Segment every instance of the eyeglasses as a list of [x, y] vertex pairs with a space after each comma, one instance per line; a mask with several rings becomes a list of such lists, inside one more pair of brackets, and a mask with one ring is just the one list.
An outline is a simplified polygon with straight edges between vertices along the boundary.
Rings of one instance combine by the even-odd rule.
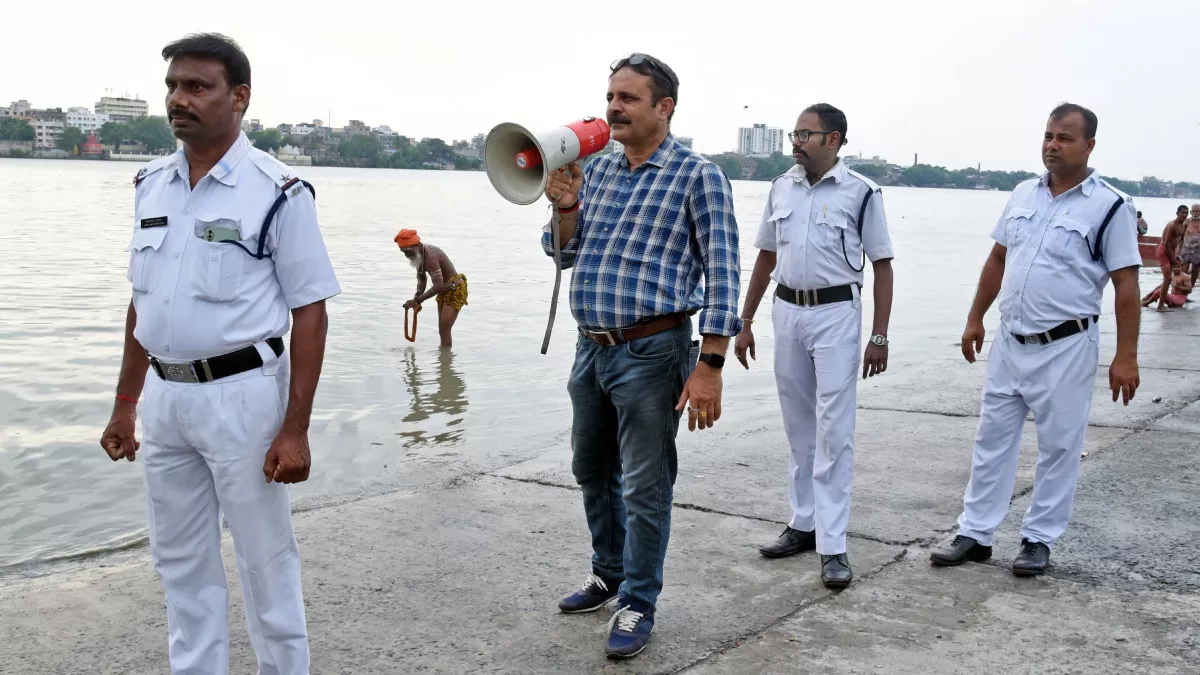
[[626, 65], [637, 66], [644, 64], [658, 72], [668, 79], [674, 88], [678, 88], [679, 83], [674, 73], [667, 66], [656, 59], [648, 55], [640, 53], [636, 53], [625, 59], [620, 59], [613, 61], [610, 65], [610, 70], [614, 73], [621, 67]]
[[793, 142], [804, 143], [807, 141], [812, 134], [818, 134], [827, 135], [833, 133], [833, 131], [818, 131], [800, 130], [787, 133], [789, 140]]

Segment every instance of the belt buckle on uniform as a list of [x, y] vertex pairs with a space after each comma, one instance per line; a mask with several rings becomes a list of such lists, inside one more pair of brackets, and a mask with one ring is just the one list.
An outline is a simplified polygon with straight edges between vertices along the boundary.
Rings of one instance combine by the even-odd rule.
[[803, 291], [806, 300], [805, 303], [806, 306], [813, 306], [817, 305], [817, 292], [814, 288], [813, 290], [807, 290]]
[[194, 369], [190, 363], [184, 363], [180, 364], [174, 363], [160, 363], [167, 380], [171, 381], [182, 382], [195, 383], [199, 381]]

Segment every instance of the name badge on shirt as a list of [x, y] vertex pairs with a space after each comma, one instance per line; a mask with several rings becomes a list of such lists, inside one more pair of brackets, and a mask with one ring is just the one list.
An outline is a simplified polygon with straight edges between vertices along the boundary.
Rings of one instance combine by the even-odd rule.
[[164, 216], [162, 217], [145, 218], [140, 221], [140, 229], [146, 229], [160, 227], [166, 227], [168, 223], [168, 217]]

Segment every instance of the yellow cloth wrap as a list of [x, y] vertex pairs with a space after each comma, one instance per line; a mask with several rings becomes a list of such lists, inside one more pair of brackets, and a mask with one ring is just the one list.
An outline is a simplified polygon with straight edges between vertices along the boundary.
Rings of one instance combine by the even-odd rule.
[[463, 306], [468, 305], [468, 295], [467, 280], [464, 274], [457, 274], [446, 283], [460, 282], [455, 288], [442, 292], [436, 296], [438, 302], [450, 306], [459, 312]]

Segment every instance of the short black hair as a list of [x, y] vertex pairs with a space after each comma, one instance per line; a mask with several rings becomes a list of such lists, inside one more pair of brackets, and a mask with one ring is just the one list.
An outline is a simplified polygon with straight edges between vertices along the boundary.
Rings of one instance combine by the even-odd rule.
[[818, 116], [823, 131], [835, 131], [839, 132], [841, 140], [840, 145], [844, 145], [848, 142], [846, 136], [848, 126], [845, 114], [839, 109], [827, 103], [818, 103], [808, 107], [802, 113], [813, 113]]
[[[616, 61], [610, 65], [610, 77], [621, 69], [627, 67], [644, 76], [648, 76], [651, 81], [651, 104], [655, 105], [664, 98], [670, 97], [677, 106], [679, 81], [673, 70], [664, 61], [643, 53], [635, 53], [630, 56]], [[668, 117], [668, 122], [672, 119], [675, 111], [674, 106]], [[637, 60], [636, 64], [630, 62]]]
[[1182, 204], [1180, 204], [1176, 211], [1183, 210], [1190, 211], [1189, 207], [1187, 205]]
[[1141, 211], [1137, 211], [1137, 217], [1142, 217], [1142, 213]]
[[1050, 114], [1050, 118], [1056, 120], [1061, 120], [1073, 113], [1080, 113], [1084, 119], [1084, 131], [1085, 139], [1092, 139], [1096, 136], [1098, 124], [1098, 119], [1095, 113], [1085, 107], [1071, 103], [1065, 102], [1058, 105]]
[[192, 56], [219, 60], [223, 65], [230, 88], [242, 85], [251, 86], [251, 68], [248, 58], [236, 41], [219, 33], [202, 33], [188, 35], [165, 46], [162, 51], [163, 60], [169, 61], [182, 56]]

